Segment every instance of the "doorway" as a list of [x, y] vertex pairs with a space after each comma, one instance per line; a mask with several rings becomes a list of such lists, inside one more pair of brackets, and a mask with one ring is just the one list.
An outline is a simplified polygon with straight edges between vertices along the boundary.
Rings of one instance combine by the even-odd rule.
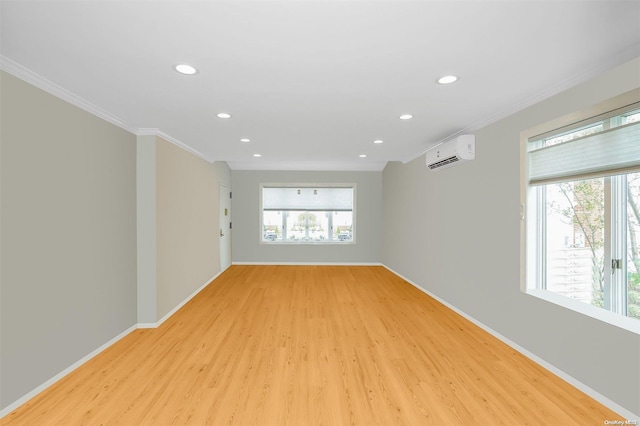
[[220, 208], [219, 219], [220, 227], [219, 231], [220, 259], [220, 272], [226, 270], [231, 264], [231, 230], [232, 226], [231, 221], [231, 188], [220, 183], [219, 192], [219, 204]]

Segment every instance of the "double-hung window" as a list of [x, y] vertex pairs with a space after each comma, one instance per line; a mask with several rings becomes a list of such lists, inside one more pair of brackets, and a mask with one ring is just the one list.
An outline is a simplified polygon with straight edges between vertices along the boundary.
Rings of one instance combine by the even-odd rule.
[[317, 186], [300, 186], [262, 185], [261, 190], [261, 242], [266, 243], [335, 243], [340, 244], [351, 243], [355, 242], [354, 215], [354, 209], [355, 189], [354, 185], [338, 186], [321, 185]]
[[526, 159], [527, 165], [526, 188], [527, 217], [526, 222], [526, 274], [527, 288], [554, 294], [556, 301], [558, 296], [601, 308], [625, 317], [640, 319], [640, 103], [631, 103], [624, 106], [526, 139]]

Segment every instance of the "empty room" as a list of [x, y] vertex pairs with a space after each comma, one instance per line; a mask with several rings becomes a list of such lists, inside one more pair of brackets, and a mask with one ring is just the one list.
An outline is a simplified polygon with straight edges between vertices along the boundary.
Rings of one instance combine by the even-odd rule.
[[611, 0], [541, 1], [106, 1], [32, 1], [0, 0], [0, 425], [625, 425], [640, 424], [640, 2]]

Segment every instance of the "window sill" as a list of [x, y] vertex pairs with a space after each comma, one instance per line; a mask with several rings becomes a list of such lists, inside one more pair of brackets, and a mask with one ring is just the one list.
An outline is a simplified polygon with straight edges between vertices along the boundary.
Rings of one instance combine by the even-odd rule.
[[260, 241], [260, 244], [271, 245], [354, 245], [356, 241], [341, 242], [343, 241]]
[[608, 311], [604, 309], [575, 300], [546, 290], [536, 289], [528, 289], [524, 292], [527, 294], [560, 306], [620, 328], [640, 335], [640, 320], [627, 317]]

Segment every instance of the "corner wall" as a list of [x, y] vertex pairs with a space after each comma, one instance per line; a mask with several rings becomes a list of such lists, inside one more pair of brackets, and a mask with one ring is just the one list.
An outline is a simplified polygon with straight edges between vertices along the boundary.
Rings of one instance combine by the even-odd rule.
[[425, 167], [423, 156], [407, 164], [389, 163], [383, 173], [383, 239], [382, 262], [388, 267], [580, 382], [632, 413], [640, 412], [640, 336], [520, 292], [520, 132], [551, 120], [585, 108], [640, 86], [640, 60], [636, 59], [593, 80], [539, 103], [476, 132], [477, 160], [433, 173]]

